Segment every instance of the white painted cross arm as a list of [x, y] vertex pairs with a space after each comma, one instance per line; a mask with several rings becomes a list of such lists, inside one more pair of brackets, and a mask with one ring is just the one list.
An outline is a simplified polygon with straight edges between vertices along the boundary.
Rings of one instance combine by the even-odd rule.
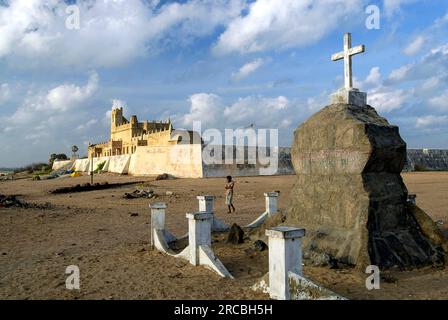
[[[349, 49], [348, 54], [350, 56], [358, 54], [365, 52], [365, 45], [358, 45], [360, 46], [353, 47]], [[340, 60], [344, 58], [344, 52], [342, 51], [337, 53], [336, 53], [331, 56], [332, 61], [336, 61]]]
[[365, 45], [361, 45], [351, 48], [351, 33], [344, 33], [344, 50], [332, 55], [331, 59], [334, 61], [344, 59], [344, 79], [345, 89], [349, 90], [353, 87], [352, 76], [352, 56], [358, 54], [365, 52]]

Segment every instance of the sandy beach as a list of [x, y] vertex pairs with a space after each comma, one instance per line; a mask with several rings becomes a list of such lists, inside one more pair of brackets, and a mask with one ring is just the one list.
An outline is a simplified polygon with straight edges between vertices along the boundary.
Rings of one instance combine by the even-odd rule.
[[[17, 195], [19, 199], [42, 206], [42, 208], [0, 208], [0, 299], [268, 299], [267, 295], [254, 292], [249, 288], [268, 270], [268, 253], [251, 250], [253, 243], [249, 238], [241, 245], [225, 245], [225, 235], [219, 234], [214, 235], [213, 247], [216, 254], [236, 279], [223, 279], [203, 267], [194, 267], [185, 262], [149, 249], [150, 202], [165, 202], [168, 206], [166, 220], [167, 229], [176, 235], [183, 235], [187, 230], [186, 213], [197, 211], [197, 195], [216, 195], [215, 214], [226, 223], [236, 223], [242, 226], [257, 218], [264, 210], [264, 192], [276, 190], [280, 191], [279, 207], [282, 211], [288, 204], [288, 195], [296, 176], [252, 177], [240, 177], [236, 179], [235, 196], [236, 213], [227, 214], [224, 202], [224, 178], [202, 179], [181, 179], [154, 181], [154, 177], [137, 177], [103, 174], [95, 177], [96, 182], [145, 182], [107, 190], [51, 195], [48, 191], [57, 188], [89, 182], [88, 176], [38, 181], [22, 180], [0, 181], [0, 194]], [[428, 268], [405, 272], [384, 272], [380, 290], [367, 291], [364, 284], [367, 274], [351, 269], [334, 269], [307, 266], [304, 270], [305, 275], [349, 299], [448, 299], [448, 270]], [[448, 172], [417, 172], [402, 174], [410, 193], [417, 193], [417, 204], [439, 223], [440, 228], [448, 235]], [[70, 265], [79, 265], [81, 278], [81, 289], [76, 292], [65, 288], [66, 267]], [[124, 199], [123, 195], [136, 189], [153, 190], [159, 196], [155, 199]]]

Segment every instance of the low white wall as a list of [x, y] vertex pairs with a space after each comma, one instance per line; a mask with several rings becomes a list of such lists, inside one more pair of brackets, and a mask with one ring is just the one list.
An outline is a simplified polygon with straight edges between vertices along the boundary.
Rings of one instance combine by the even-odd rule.
[[108, 158], [110, 158], [107, 170], [109, 172], [121, 174], [125, 174], [129, 173], [129, 168], [131, 159], [131, 155], [120, 155], [116, 156], [112, 156]]
[[139, 147], [132, 156], [129, 169], [129, 174], [138, 175], [151, 175], [167, 173], [177, 177], [188, 178], [199, 178], [203, 177], [201, 151], [201, 144], [185, 144], [187, 145], [163, 146], [157, 146]]
[[74, 163], [74, 161], [72, 160], [55, 160], [53, 163], [52, 170], [58, 170], [62, 168], [70, 165]]
[[77, 159], [74, 164], [72, 168], [72, 170], [76, 171], [77, 172], [87, 172], [89, 167], [89, 159], [85, 158], [87, 159]]
[[[110, 157], [99, 157], [93, 159], [93, 169], [94, 171], [97, 169], [98, 165], [104, 162], [105, 163], [103, 167], [102, 172], [107, 172], [108, 170], [107, 168], [110, 161]], [[90, 160], [87, 171], [88, 172], [90, 172], [92, 168], [92, 165]]]

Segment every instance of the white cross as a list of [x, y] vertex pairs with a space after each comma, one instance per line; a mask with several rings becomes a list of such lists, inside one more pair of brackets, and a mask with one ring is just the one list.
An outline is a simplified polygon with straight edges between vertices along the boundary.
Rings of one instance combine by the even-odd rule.
[[365, 46], [363, 45], [358, 46], [351, 48], [351, 33], [344, 33], [344, 51], [337, 53], [332, 55], [331, 59], [334, 61], [344, 59], [344, 75], [345, 89], [350, 89], [353, 87], [352, 78], [352, 56], [358, 54], [365, 52]]

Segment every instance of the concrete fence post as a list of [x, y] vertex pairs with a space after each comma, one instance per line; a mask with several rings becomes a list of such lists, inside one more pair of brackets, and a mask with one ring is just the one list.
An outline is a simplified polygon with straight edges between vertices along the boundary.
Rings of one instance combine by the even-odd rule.
[[206, 212], [199, 212], [195, 213], [187, 213], [186, 216], [188, 220], [188, 225], [189, 231], [188, 238], [189, 236], [190, 259], [190, 263], [195, 266], [199, 265], [199, 246], [211, 246], [211, 234], [212, 222], [213, 214]]
[[267, 192], [269, 193], [264, 193], [266, 204], [266, 212], [267, 212], [269, 217], [270, 217], [276, 213], [277, 213], [278, 209], [278, 201], [279, 193], [277, 192]]
[[149, 206], [151, 210], [151, 226], [150, 224], [151, 232], [150, 231], [151, 238], [151, 247], [154, 248], [154, 230], [163, 231], [165, 230], [165, 211], [167, 207], [165, 203], [153, 203], [155, 204], [150, 204]]
[[230, 227], [215, 217], [214, 212], [214, 202], [215, 196], [210, 195], [207, 195], [203, 196], [196, 196], [199, 201], [199, 212], [210, 213], [213, 215], [212, 218], [212, 231], [226, 231], [230, 229]]
[[281, 300], [290, 300], [290, 294], [288, 276], [288, 272], [292, 271], [299, 275], [302, 275], [302, 261], [301, 238], [305, 236], [305, 229], [294, 228], [292, 227], [281, 226], [265, 230], [269, 240], [269, 292], [271, 298]]
[[206, 195], [204, 196], [197, 196], [197, 198], [199, 201], [199, 212], [204, 212], [213, 213], [214, 207], [214, 201], [215, 197], [211, 195]]

